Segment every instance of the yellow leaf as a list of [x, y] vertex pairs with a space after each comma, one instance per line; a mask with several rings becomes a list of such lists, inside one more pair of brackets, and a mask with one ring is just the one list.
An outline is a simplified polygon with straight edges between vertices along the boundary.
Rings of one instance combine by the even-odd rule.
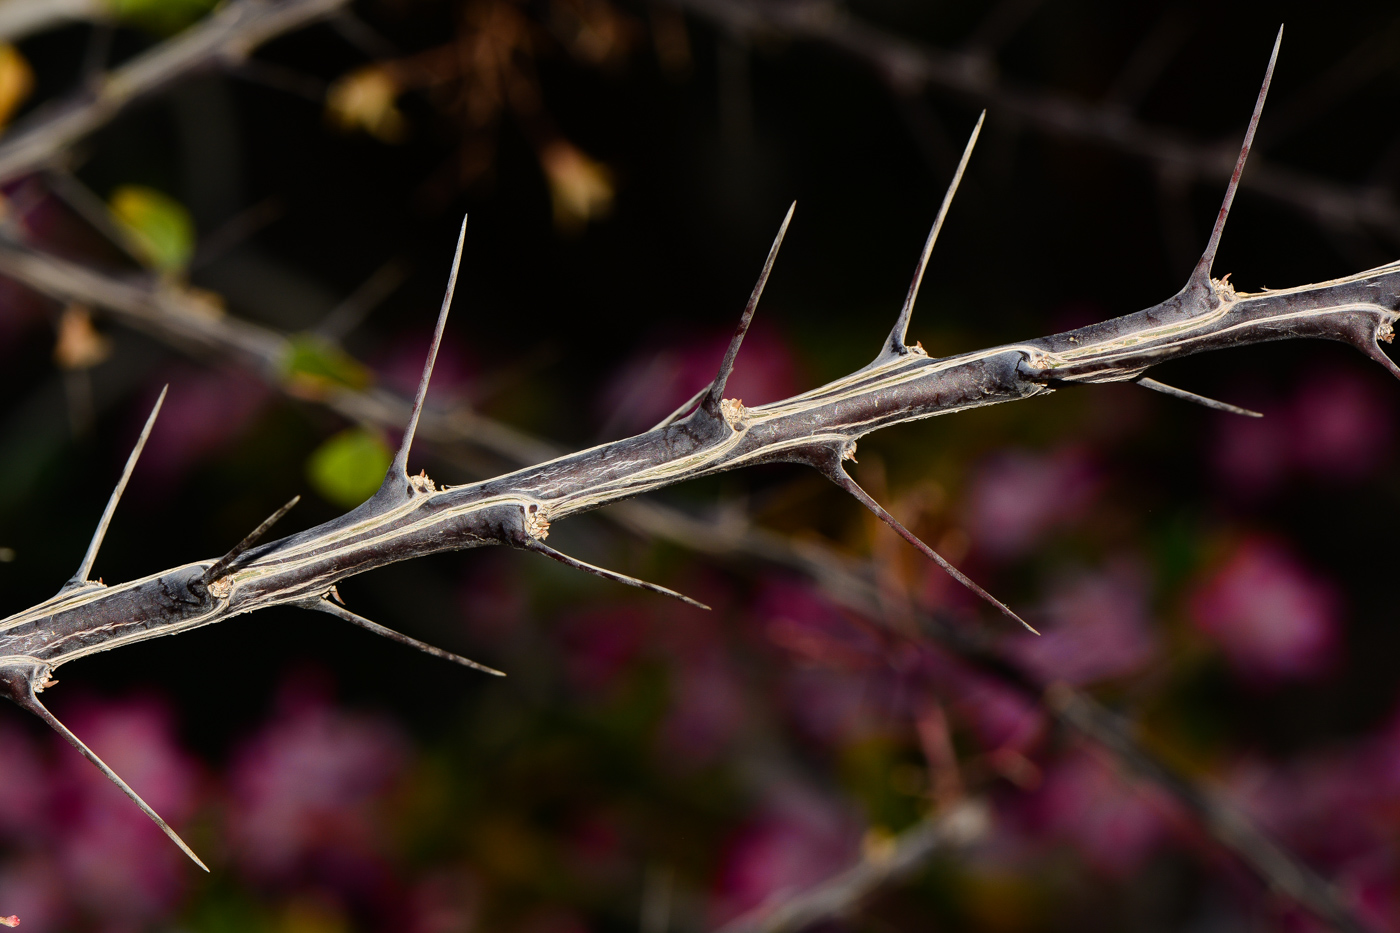
[[343, 76], [331, 85], [326, 96], [326, 114], [329, 121], [345, 131], [362, 130], [387, 143], [399, 142], [405, 137], [406, 125], [402, 114], [395, 105], [400, 89], [393, 77], [384, 67], [368, 66]]
[[74, 304], [67, 307], [60, 318], [57, 340], [54, 351], [54, 360], [62, 368], [71, 370], [88, 369], [109, 358], [112, 349], [110, 339], [97, 332], [93, 325], [89, 308]]
[[612, 174], [606, 166], [592, 159], [576, 147], [564, 140], [557, 140], [546, 145], [540, 152], [540, 161], [549, 183], [552, 199], [555, 225], [562, 233], [577, 233], [591, 220], [603, 217], [610, 211], [614, 194]]
[[127, 185], [116, 188], [109, 201], [109, 206], [116, 221], [130, 234], [135, 253], [148, 265], [163, 272], [171, 273], [181, 271], [193, 256], [195, 241], [194, 227], [190, 215], [181, 203], [156, 190], [136, 185]]
[[360, 504], [379, 488], [392, 461], [392, 453], [379, 437], [361, 428], [352, 428], [341, 432], [326, 440], [310, 457], [307, 464], [307, 476], [314, 489], [329, 502], [345, 508], [350, 508]]
[[298, 334], [290, 337], [286, 355], [283, 360], [283, 373], [289, 389], [295, 394], [315, 399], [323, 398], [327, 391], [338, 386], [359, 390], [370, 384], [372, 377], [370, 370], [335, 344], [312, 334]]
[[7, 124], [18, 108], [33, 90], [34, 80], [32, 69], [21, 53], [11, 43], [0, 44], [0, 126]]

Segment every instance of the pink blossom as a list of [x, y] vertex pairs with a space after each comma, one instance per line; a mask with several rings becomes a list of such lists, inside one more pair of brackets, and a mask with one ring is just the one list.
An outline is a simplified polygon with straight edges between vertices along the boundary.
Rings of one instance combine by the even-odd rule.
[[49, 776], [45, 762], [41, 758], [34, 742], [16, 723], [5, 721], [0, 727], [0, 787], [5, 789], [0, 795], [0, 832], [8, 836], [32, 837], [43, 833], [51, 827]]
[[966, 672], [961, 676], [944, 684], [952, 706], [961, 721], [967, 723], [982, 746], [991, 751], [1024, 753], [1034, 746], [1044, 734], [1045, 724], [1043, 712], [1037, 702], [1020, 691], [993, 679]]
[[1188, 603], [1197, 628], [1219, 645], [1232, 667], [1248, 680], [1262, 684], [1315, 677], [1328, 671], [1336, 659], [1340, 631], [1338, 600], [1331, 586], [1307, 570], [1277, 543], [1253, 537], [1242, 542], [1210, 577], [1192, 592]]
[[23, 930], [27, 933], [48, 933], [70, 928], [73, 891], [66, 883], [54, 861], [45, 857], [32, 857], [21, 860], [7, 861], [0, 869], [0, 903], [4, 912], [21, 918]]
[[1233, 803], [1303, 856], [1322, 866], [1336, 867], [1383, 846], [1389, 830], [1378, 820], [1387, 800], [1396, 800], [1374, 777], [1369, 749], [1355, 748], [1314, 755], [1284, 765], [1249, 757], [1232, 764], [1225, 781]]
[[1142, 569], [1122, 562], [1106, 572], [1085, 575], [1062, 583], [1050, 598], [1047, 607], [1050, 624], [1042, 628], [1043, 634], [1017, 636], [1008, 647], [1011, 653], [1045, 682], [1058, 680], [1079, 685], [1138, 671], [1152, 659], [1156, 645], [1147, 616], [1147, 588]]
[[[177, 478], [202, 460], [234, 443], [260, 412], [270, 393], [265, 385], [242, 370], [227, 368], [195, 369], [181, 365], [168, 375], [169, 391], [142, 457], [136, 476], [142, 489], [148, 491]], [[148, 404], [140, 407], [138, 425], [143, 422], [152, 407]]]
[[579, 691], [589, 694], [601, 694], [613, 687], [644, 646], [650, 626], [650, 618], [644, 610], [628, 606], [614, 606], [578, 614], [565, 621], [561, 627], [559, 637], [564, 655], [569, 682]]
[[[733, 332], [724, 330], [706, 338], [675, 342], [675, 346], [686, 348], [644, 352], [624, 365], [602, 393], [600, 407], [609, 433], [634, 433], [651, 428], [714, 378]], [[787, 398], [799, 392], [802, 381], [796, 360], [789, 346], [773, 326], [760, 317], [747, 334], [726, 389], [725, 397], [740, 399], [750, 407]]]
[[837, 803], [802, 785], [786, 784], [771, 791], [767, 803], [727, 844], [712, 898], [711, 919], [715, 925], [788, 893], [804, 890], [848, 867], [858, 857], [859, 823]]
[[1164, 813], [1165, 802], [1155, 798], [1149, 787], [1129, 782], [1098, 757], [1085, 751], [1075, 751], [1049, 766], [1043, 787], [1034, 800], [1035, 822], [1049, 835], [1069, 841], [1079, 850], [1089, 864], [1102, 873], [1118, 877], [1132, 875], [1158, 849], [1166, 837], [1168, 826]]
[[1351, 370], [1336, 369], [1314, 373], [1299, 387], [1294, 400], [1291, 436], [1293, 460], [1304, 468], [1321, 475], [1339, 479], [1353, 479], [1367, 474], [1377, 466], [1387, 451], [1392, 434], [1393, 415], [1385, 393], [1376, 391], [1372, 381]]
[[782, 699], [786, 713], [800, 734], [825, 745], [837, 746], [848, 744], [879, 731], [871, 708], [867, 675], [810, 668], [795, 668], [784, 677]]
[[972, 479], [966, 500], [965, 518], [975, 547], [993, 557], [1007, 559], [1022, 555], [1054, 528], [1078, 519], [1092, 502], [1098, 487], [1098, 472], [1088, 452], [1082, 448], [1070, 447], [1046, 454], [1015, 450], [1005, 451], [984, 461]]
[[748, 706], [741, 686], [722, 650], [712, 648], [689, 653], [678, 659], [672, 679], [671, 708], [662, 727], [661, 742], [667, 761], [697, 765], [710, 762], [719, 754], [744, 723]]
[[288, 693], [278, 716], [239, 750], [230, 769], [228, 831], [238, 863], [254, 874], [269, 879], [282, 878], [313, 863], [332, 865], [348, 884], [370, 871], [383, 844], [375, 811], [407, 761], [407, 741], [385, 718], [339, 711], [323, 698]]
[[1221, 415], [1217, 421], [1213, 460], [1219, 474], [1236, 492], [1255, 495], [1267, 494], [1291, 473], [1302, 472], [1333, 480], [1353, 480], [1369, 474], [1381, 463], [1391, 447], [1393, 418], [1386, 394], [1375, 390], [1371, 379], [1352, 369], [1324, 369], [1308, 376], [1285, 402], [1254, 404], [1266, 417], [1255, 420]]
[[[182, 896], [192, 865], [156, 826], [102, 774], [67, 745], [55, 738], [55, 780], [60, 800], [59, 862], [75, 901], [113, 923], [142, 924], [166, 915]], [[177, 829], [189, 819], [196, 802], [197, 768], [176, 745], [169, 710], [156, 700], [142, 699], [108, 703], [87, 703], [65, 713], [65, 722], [166, 820]]]
[[812, 585], [770, 580], [764, 587], [755, 602], [753, 613], [762, 622], [765, 635], [774, 644], [807, 663], [826, 667], [858, 669], [885, 664], [885, 646], [882, 638], [873, 628], [834, 604]]
[[1290, 469], [1290, 450], [1288, 418], [1283, 409], [1255, 403], [1253, 407], [1265, 414], [1263, 418], [1249, 419], [1234, 415], [1217, 416], [1212, 458], [1216, 470], [1234, 491], [1252, 496], [1258, 496], [1268, 492], [1281, 482]]

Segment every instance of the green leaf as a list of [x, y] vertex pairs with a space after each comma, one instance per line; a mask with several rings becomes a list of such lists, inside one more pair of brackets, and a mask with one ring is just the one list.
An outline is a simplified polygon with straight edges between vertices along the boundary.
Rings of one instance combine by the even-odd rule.
[[194, 225], [188, 212], [181, 203], [156, 190], [137, 185], [126, 185], [118, 188], [111, 195], [109, 206], [116, 221], [130, 234], [138, 256], [151, 267], [167, 273], [178, 272], [186, 267], [193, 255], [195, 242]]
[[136, 26], [161, 35], [168, 35], [182, 29], [207, 13], [216, 5], [215, 0], [106, 0], [106, 5], [116, 19], [124, 23]]
[[326, 440], [310, 457], [307, 464], [307, 476], [314, 489], [329, 502], [347, 508], [356, 506], [373, 494], [382, 483], [392, 460], [392, 452], [377, 435], [360, 428], [352, 428], [341, 432]]
[[288, 351], [283, 361], [283, 373], [289, 387], [297, 394], [314, 398], [323, 397], [327, 389], [338, 386], [361, 390], [370, 383], [372, 375], [370, 370], [335, 344], [313, 334], [296, 334], [289, 338]]

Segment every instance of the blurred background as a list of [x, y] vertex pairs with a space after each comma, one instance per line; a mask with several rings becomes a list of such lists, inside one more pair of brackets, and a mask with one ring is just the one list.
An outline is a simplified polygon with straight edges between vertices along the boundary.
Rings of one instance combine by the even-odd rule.
[[[341, 584], [355, 612], [508, 672], [504, 680], [465, 671], [308, 612], [277, 609], [82, 660], [44, 700], [181, 832], [213, 869], [203, 875], [100, 774], [19, 709], [0, 710], [0, 910], [41, 931], [661, 933], [718, 929], [1199, 930], [1387, 929], [1400, 925], [1400, 718], [1391, 530], [1400, 516], [1394, 429], [1400, 386], [1343, 347], [1287, 342], [1172, 364], [1154, 377], [1265, 413], [1260, 421], [1218, 414], [1128, 385], [1079, 389], [890, 430], [862, 440], [856, 478], [909, 526], [1045, 633], [1012, 630], [821, 478], [787, 466], [747, 470], [555, 525], [551, 541], [573, 555], [676, 588], [715, 607], [708, 614], [512, 552], [470, 551], [391, 566]], [[0, 614], [44, 600], [72, 573], [159, 388], [170, 394], [93, 571], [111, 582], [222, 553], [292, 494], [304, 495], [278, 533], [306, 529], [359, 503], [382, 479], [426, 350], [462, 213], [470, 214], [461, 279], [412, 467], [457, 484], [648, 428], [710, 379], [788, 203], [798, 211], [728, 392], [750, 405], [779, 400], [865, 365], [889, 329], [965, 138], [985, 106], [988, 122], [933, 256], [910, 333], [935, 357], [1053, 332], [1141, 309], [1176, 292], [1204, 245], [1280, 22], [1288, 26], [1258, 141], [1214, 268], [1244, 291], [1322, 281], [1393, 260], [1400, 237], [1400, 23], [1392, 3], [818, 2], [803, 0], [225, 0], [0, 0], [0, 182]], [[1331, 886], [1312, 897], [1270, 875], [1257, 847], [1220, 845], [1191, 794], [1227, 802]], [[1065, 715], [1068, 696], [1138, 737], [1130, 754]]]

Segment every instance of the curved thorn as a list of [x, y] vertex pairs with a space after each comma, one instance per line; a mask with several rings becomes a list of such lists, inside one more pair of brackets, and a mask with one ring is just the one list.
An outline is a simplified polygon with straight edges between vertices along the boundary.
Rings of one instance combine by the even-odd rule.
[[823, 469], [824, 474], [834, 483], [849, 493], [908, 542], [936, 563], [962, 585], [993, 606], [1010, 619], [1018, 623], [1034, 634], [1041, 634], [1007, 606], [961, 572], [904, 526], [871, 497], [838, 465]]
[[739, 324], [722, 360], [718, 373], [701, 403], [701, 408], [714, 418], [721, 418], [720, 405], [727, 382], [732, 372], [741, 344], [754, 316], [756, 309], [795, 210], [795, 200], [788, 211], [773, 243], [758, 280], [746, 305]]
[[1368, 344], [1362, 343], [1357, 345], [1365, 354], [1386, 368], [1391, 374], [1400, 380], [1400, 368], [1380, 346], [1377, 338], [1373, 336]]
[[677, 599], [689, 605], [709, 611], [710, 607], [673, 590], [575, 559], [544, 544], [536, 539], [529, 538], [524, 545], [525, 549], [533, 550], [570, 567], [607, 579]]
[[266, 519], [225, 555], [207, 569], [201, 577], [200, 582], [207, 586], [222, 577], [239, 557], [258, 542], [263, 535], [293, 507], [299, 502], [301, 496], [297, 495]]
[[416, 649], [429, 655], [496, 676], [505, 677], [505, 673], [461, 656], [410, 637], [365, 618], [339, 605], [324, 597], [295, 603], [304, 608], [324, 612], [363, 628], [373, 633]]
[[83, 585], [88, 582], [88, 577], [118, 503], [134, 470], [136, 464], [149, 437], [168, 391], [168, 384], [163, 387], [127, 461], [122, 473], [102, 515], [85, 555], [77, 571], [65, 586], [65, 589]]
[[1192, 275], [1188, 286], [1209, 290], [1211, 269], [1227, 217], [1237, 190], [1244, 167], [1251, 148], [1274, 71], [1283, 33], [1282, 24], [1276, 38], [1263, 81], [1236, 164], [1207, 246]]
[[455, 290], [464, 243], [467, 219], [464, 215], [460, 230], [448, 283], [436, 324], [432, 341], [417, 391], [412, 412], [399, 448], [385, 478], [385, 484], [408, 481], [407, 459], [426, 398], [429, 384]]
[[713, 380], [712, 382], [703, 387], [679, 407], [650, 429], [647, 433], [667, 427], [683, 416], [706, 395], [714, 384]]
[[1260, 418], [1264, 417], [1262, 413], [1226, 403], [1168, 385], [1149, 378], [1144, 377], [1136, 380], [1136, 384], [1167, 395], [1211, 409], [1253, 418]]
[[923, 249], [905, 301], [882, 354], [902, 355], [905, 351], [906, 340], [913, 309], [930, 256], [955, 194], [960, 184], [979, 136], [986, 114], [984, 108], [970, 136], [951, 182], [947, 190]]
[[209, 868], [165, 821], [119, 776], [52, 714], [38, 699], [30, 684], [27, 697], [22, 697], [20, 705], [38, 716], [59, 734], [93, 764], [127, 796], [191, 859], [202, 869], [209, 873]]

